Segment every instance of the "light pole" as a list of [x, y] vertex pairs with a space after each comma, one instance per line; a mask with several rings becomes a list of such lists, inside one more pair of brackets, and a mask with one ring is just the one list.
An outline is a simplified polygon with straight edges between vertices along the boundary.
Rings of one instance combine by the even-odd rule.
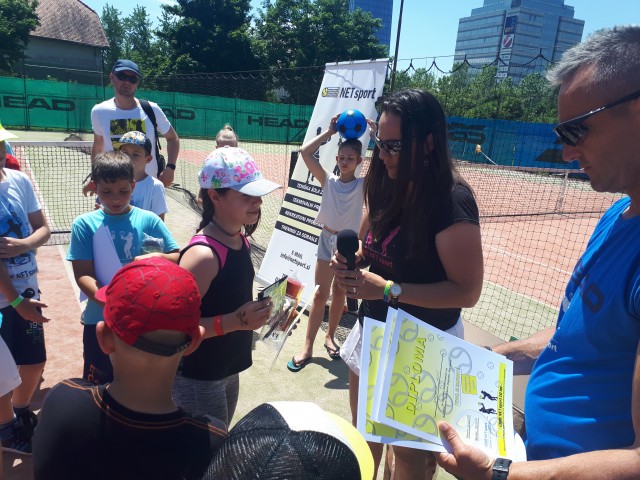
[[391, 82], [391, 90], [393, 93], [394, 88], [396, 72], [398, 56], [401, 28], [402, 22], [403, 8], [404, 0], [401, 0], [400, 4], [400, 8], [398, 21], [396, 41], [394, 59], [392, 71]]

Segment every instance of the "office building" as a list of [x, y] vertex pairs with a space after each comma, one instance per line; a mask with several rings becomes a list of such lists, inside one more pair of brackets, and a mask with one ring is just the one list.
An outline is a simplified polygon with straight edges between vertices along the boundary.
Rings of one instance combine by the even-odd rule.
[[546, 60], [557, 62], [566, 50], [581, 41], [585, 21], [574, 18], [574, 7], [565, 4], [565, 0], [484, 0], [484, 6], [472, 9], [471, 16], [460, 18], [455, 51], [454, 63], [462, 62], [465, 58], [472, 66], [481, 66], [489, 64], [499, 57], [497, 79], [511, 77], [516, 83], [530, 73], [541, 72], [546, 69], [548, 62], [536, 56], [542, 55]]
[[382, 27], [376, 32], [376, 36], [378, 39], [380, 44], [384, 45], [388, 48], [390, 48], [393, 0], [349, 0], [349, 11], [353, 11], [357, 8], [359, 8], [366, 12], [370, 12], [373, 18], [378, 18], [382, 20]]

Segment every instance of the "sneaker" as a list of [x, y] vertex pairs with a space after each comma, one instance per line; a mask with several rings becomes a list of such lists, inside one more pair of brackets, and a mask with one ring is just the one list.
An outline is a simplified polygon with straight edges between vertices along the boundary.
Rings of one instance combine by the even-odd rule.
[[23, 410], [20, 414], [16, 414], [16, 418], [22, 421], [22, 423], [30, 432], [30, 436], [32, 436], [38, 423], [38, 419], [35, 413], [29, 410]]
[[4, 451], [10, 452], [21, 455], [32, 455], [32, 446], [31, 441], [32, 433], [29, 427], [23, 423], [21, 419], [18, 419], [11, 427], [13, 435], [9, 440], [2, 440], [1, 444], [3, 452]]

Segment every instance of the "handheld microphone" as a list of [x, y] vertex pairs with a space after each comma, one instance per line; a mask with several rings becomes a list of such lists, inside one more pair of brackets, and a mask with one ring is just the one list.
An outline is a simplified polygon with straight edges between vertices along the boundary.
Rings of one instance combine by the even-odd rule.
[[[350, 271], [355, 269], [355, 254], [359, 248], [359, 241], [357, 233], [350, 229], [344, 229], [337, 233], [337, 249], [340, 254], [346, 258], [347, 262], [347, 267]], [[357, 299], [347, 298], [347, 307], [350, 312], [354, 312], [358, 310], [358, 303]]]

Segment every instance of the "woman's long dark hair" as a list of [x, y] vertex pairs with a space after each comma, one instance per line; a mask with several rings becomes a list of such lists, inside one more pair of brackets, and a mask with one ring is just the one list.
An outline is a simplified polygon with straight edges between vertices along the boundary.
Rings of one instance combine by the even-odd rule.
[[[214, 216], [215, 208], [211, 199], [208, 194], [207, 189], [201, 188], [200, 194], [202, 201], [202, 219], [196, 231], [200, 231], [210, 223]], [[257, 222], [254, 224], [244, 224], [243, 227], [245, 236], [251, 236], [257, 228], [259, 224], [261, 216], [261, 211], [260, 209]], [[220, 188], [215, 190], [222, 196], [226, 195], [229, 188]]]
[[[396, 179], [390, 179], [383, 161], [379, 157], [379, 147], [375, 147], [371, 165], [364, 180], [365, 202], [369, 212], [370, 227], [373, 238], [379, 240], [397, 225], [409, 233], [409, 256], [413, 257], [418, 256], [428, 248], [428, 244], [425, 240], [425, 234], [432, 213], [440, 201], [450, 194], [455, 183], [464, 183], [457, 173], [449, 153], [447, 138], [446, 120], [443, 109], [436, 98], [430, 93], [415, 89], [409, 89], [394, 93], [384, 100], [381, 107], [381, 113], [398, 116], [401, 121], [401, 134], [402, 148], [400, 152]], [[433, 137], [433, 148], [430, 152], [427, 145], [427, 138], [430, 133]]]

